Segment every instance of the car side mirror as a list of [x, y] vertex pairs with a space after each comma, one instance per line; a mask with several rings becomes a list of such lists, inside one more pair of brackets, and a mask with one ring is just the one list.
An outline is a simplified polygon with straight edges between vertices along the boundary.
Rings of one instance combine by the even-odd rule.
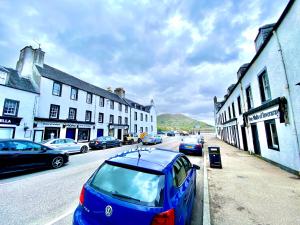
[[197, 170], [200, 170], [200, 166], [199, 166], [195, 164], [194, 163], [192, 167]]

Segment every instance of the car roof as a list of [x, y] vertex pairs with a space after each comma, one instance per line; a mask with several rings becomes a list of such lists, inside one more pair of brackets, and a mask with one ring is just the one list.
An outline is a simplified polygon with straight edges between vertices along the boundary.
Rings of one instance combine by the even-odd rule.
[[[140, 168], [158, 171], [162, 172], [178, 155], [182, 155], [182, 153], [177, 152], [170, 150], [155, 148], [141, 148], [139, 149], [133, 149], [119, 154], [107, 160], [106, 161], [115, 163], [120, 164], [132, 166]], [[139, 154], [140, 152], [140, 156], [139, 158]]]

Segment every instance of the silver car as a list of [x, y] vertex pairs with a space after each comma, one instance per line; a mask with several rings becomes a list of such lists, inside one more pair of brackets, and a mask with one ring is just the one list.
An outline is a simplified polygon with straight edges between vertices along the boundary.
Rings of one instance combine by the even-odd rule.
[[76, 152], [87, 153], [89, 150], [89, 148], [87, 144], [79, 144], [75, 141], [73, 139], [65, 138], [63, 139], [51, 139], [43, 141], [42, 145], [43, 144], [50, 147], [57, 149], [62, 150], [69, 153], [78, 153]]

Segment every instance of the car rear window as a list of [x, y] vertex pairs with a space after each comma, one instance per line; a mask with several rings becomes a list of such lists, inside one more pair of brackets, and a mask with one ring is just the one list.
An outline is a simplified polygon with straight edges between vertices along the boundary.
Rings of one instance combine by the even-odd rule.
[[158, 207], [163, 205], [164, 193], [164, 187], [165, 179], [164, 175], [159, 175], [136, 170], [122, 167], [105, 163], [96, 173], [93, 178], [90, 185], [99, 191], [117, 198], [134, 203], [154, 207]]
[[184, 138], [184, 143], [197, 144], [198, 143], [198, 139], [194, 138], [186, 138], [185, 140]]

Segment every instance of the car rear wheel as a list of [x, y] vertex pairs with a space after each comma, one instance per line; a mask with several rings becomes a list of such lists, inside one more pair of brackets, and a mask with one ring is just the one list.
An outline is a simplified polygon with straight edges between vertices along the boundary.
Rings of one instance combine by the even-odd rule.
[[104, 143], [102, 146], [102, 149], [106, 149], [107, 147], [106, 143], [105, 145]]
[[130, 140], [129, 143], [131, 146], [133, 144], [133, 140]]
[[82, 146], [80, 151], [82, 152], [80, 153], [87, 153], [89, 151], [88, 147], [84, 145], [85, 146]]
[[121, 142], [119, 142], [118, 147], [121, 147], [122, 146]]
[[63, 157], [62, 156], [58, 156], [54, 158], [53, 158], [51, 162], [51, 165], [53, 169], [56, 169], [61, 167], [64, 163]]

